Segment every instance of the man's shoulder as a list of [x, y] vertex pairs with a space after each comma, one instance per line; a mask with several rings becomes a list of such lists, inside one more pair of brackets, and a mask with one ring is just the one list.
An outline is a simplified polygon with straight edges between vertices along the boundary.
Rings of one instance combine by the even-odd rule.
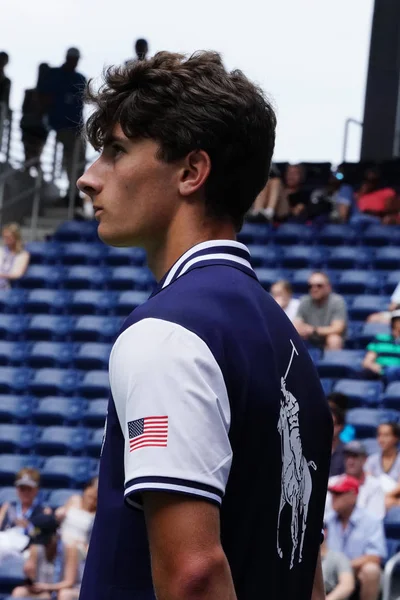
[[390, 333], [381, 333], [376, 335], [373, 341], [376, 343], [377, 342], [391, 342], [393, 339]]
[[357, 506], [353, 512], [352, 519], [356, 527], [361, 531], [364, 531], [367, 535], [371, 529], [375, 529], [374, 530], [382, 524], [382, 520], [364, 509]]
[[345, 300], [343, 296], [337, 293], [333, 292], [329, 295], [328, 299], [328, 303], [333, 306], [341, 306], [345, 305]]

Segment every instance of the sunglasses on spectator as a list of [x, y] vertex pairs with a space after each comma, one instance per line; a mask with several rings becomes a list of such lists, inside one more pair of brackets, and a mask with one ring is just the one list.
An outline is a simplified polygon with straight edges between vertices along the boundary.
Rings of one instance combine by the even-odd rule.
[[309, 289], [316, 288], [320, 289], [324, 287], [325, 284], [321, 283], [309, 283], [308, 286]]

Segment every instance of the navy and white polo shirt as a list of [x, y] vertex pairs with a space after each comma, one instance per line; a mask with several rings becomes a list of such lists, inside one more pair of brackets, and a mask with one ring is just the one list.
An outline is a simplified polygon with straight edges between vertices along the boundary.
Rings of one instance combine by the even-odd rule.
[[290, 320], [257, 281], [246, 246], [233, 241], [209, 241], [193, 247], [175, 263], [147, 302], [133, 311], [125, 322], [113, 348], [109, 364], [111, 393], [100, 470], [98, 507], [80, 596], [81, 600], [154, 600], [148, 544], [141, 497], [145, 490], [159, 490], [187, 495], [220, 505], [221, 543], [230, 565], [238, 600], [254, 600], [268, 593], [269, 600], [309, 600], [320, 541], [331, 450], [332, 419], [313, 364]]

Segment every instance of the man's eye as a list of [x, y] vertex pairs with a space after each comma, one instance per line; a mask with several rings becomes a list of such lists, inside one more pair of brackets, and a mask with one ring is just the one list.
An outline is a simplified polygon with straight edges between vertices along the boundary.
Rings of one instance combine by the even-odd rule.
[[122, 153], [125, 151], [123, 147], [118, 144], [112, 144], [111, 149], [114, 156], [118, 154]]

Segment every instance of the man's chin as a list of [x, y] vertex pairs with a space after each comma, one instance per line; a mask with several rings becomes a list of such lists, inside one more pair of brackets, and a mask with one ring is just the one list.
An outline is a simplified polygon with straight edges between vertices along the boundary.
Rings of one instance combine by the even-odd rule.
[[99, 239], [107, 245], [114, 247], [131, 247], [136, 245], [135, 241], [132, 237], [122, 233], [111, 230], [105, 226], [100, 223], [97, 231]]

